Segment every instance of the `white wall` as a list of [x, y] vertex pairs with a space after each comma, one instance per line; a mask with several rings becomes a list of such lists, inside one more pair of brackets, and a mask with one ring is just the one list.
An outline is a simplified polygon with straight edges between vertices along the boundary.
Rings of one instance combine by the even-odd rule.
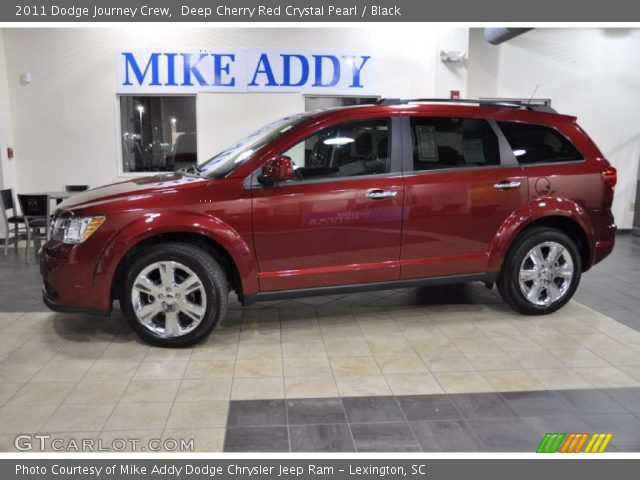
[[[640, 93], [640, 30], [614, 29], [537, 29], [495, 48], [484, 41], [481, 29], [435, 28], [423, 25], [375, 25], [362, 28], [249, 28], [188, 28], [177, 26], [139, 26], [133, 28], [3, 29], [0, 42], [0, 180], [22, 192], [56, 189], [67, 183], [98, 185], [117, 180], [119, 152], [116, 95], [116, 61], [119, 50], [133, 47], [184, 48], [285, 48], [293, 45], [301, 49], [347, 49], [367, 51], [376, 56], [376, 93], [388, 97], [448, 96], [450, 89], [460, 90], [463, 96], [530, 96], [538, 83], [537, 97], [551, 97], [558, 111], [574, 114], [620, 172], [614, 211], [620, 228], [630, 228], [640, 150]], [[265, 119], [256, 117], [250, 99], [263, 103], [263, 93], [253, 98], [239, 93], [237, 117], [248, 120], [229, 122], [222, 131], [215, 115], [228, 103], [229, 95], [203, 94], [198, 98], [199, 158], [206, 159], [234, 137], [242, 137]], [[439, 59], [439, 50], [469, 50], [470, 58], [466, 64], [443, 64]], [[279, 104], [274, 93], [274, 117], [302, 109], [302, 100]], [[34, 79], [30, 85], [20, 85], [19, 77], [29, 71]], [[15, 147], [15, 160], [6, 160], [6, 146]]]
[[198, 149], [200, 162], [204, 161], [228, 147], [232, 141], [239, 139], [253, 132], [270, 122], [296, 112], [305, 111], [304, 97], [296, 93], [258, 93], [250, 94], [218, 93], [198, 94], [197, 103]]
[[618, 184], [613, 209], [618, 227], [629, 229], [632, 224], [638, 163], [640, 156], [640, 30], [622, 29], [545, 29], [534, 30], [498, 46], [489, 45], [482, 37], [482, 29], [471, 29], [470, 37], [469, 82], [469, 96], [530, 97], [538, 84], [536, 97], [552, 99], [552, 104], [559, 112], [578, 116], [578, 121], [618, 170]]
[[[14, 188], [14, 195], [16, 186], [16, 177], [15, 158], [10, 160], [7, 156], [7, 148], [13, 146], [12, 123], [11, 125], [9, 94], [8, 79], [6, 69], [4, 42], [3, 33], [0, 29], [0, 189], [10, 188]], [[5, 231], [3, 222], [0, 222], [0, 237], [4, 238]]]
[[[19, 191], [23, 192], [61, 188], [66, 183], [98, 185], [116, 180], [118, 176], [117, 108], [115, 99], [117, 54], [124, 48], [164, 47], [181, 48], [286, 48], [293, 45], [300, 49], [346, 49], [367, 51], [376, 56], [376, 82], [378, 94], [389, 97], [434, 96], [438, 79], [446, 83], [446, 91], [453, 89], [466, 90], [466, 72], [450, 74], [439, 60], [438, 53], [442, 43], [466, 44], [468, 29], [441, 29], [416, 25], [380, 25], [364, 28], [245, 29], [231, 28], [214, 28], [198, 29], [167, 25], [157, 26], [137, 26], [107, 29], [87, 28], [65, 29], [4, 29], [14, 139], [19, 158], [16, 162]], [[216, 135], [207, 125], [206, 112], [215, 113], [215, 94], [208, 94], [207, 99], [198, 99], [198, 127], [201, 134]], [[199, 158], [206, 158], [215, 152], [217, 140], [199, 140]], [[225, 130], [224, 136], [239, 137], [247, 133], [250, 121]], [[33, 83], [25, 86], [19, 84], [19, 77], [24, 71], [32, 73]], [[277, 116], [288, 112], [279, 109]], [[247, 119], [253, 113], [248, 108]]]

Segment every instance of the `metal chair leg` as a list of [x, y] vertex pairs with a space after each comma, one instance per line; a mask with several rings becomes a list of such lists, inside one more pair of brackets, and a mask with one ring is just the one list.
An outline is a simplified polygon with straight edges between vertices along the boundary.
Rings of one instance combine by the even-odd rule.
[[9, 224], [7, 223], [5, 227], [5, 236], [4, 251], [4, 255], [7, 256], [8, 254], [8, 246], [10, 235], [10, 233], [11, 229]]
[[27, 229], [27, 241], [26, 248], [25, 263], [29, 263], [29, 251], [31, 244], [31, 230], [28, 226]]
[[17, 255], [18, 252], [19, 232], [19, 227], [17, 223], [14, 226], [14, 250]]

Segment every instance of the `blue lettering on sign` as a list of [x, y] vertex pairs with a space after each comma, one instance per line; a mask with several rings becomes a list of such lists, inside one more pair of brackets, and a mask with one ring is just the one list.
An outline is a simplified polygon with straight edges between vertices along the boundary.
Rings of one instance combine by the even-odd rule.
[[166, 53], [165, 55], [167, 58], [167, 82], [163, 85], [168, 86], [176, 86], [178, 85], [175, 80], [175, 59], [178, 53]]
[[227, 82], [223, 81], [223, 73], [227, 76], [230, 75], [230, 71], [231, 63], [235, 61], [235, 54], [211, 54], [214, 58], [214, 79], [213, 86], [235, 86], [235, 78], [233, 77], [229, 78]]
[[257, 80], [259, 75], [264, 75], [267, 81], [265, 86], [279, 86], [275, 79], [270, 63], [268, 55], [264, 52], [260, 57], [251, 81], [248, 85], [251, 86], [258, 86]]
[[[282, 86], [293, 87], [297, 87], [306, 84], [309, 76], [309, 63], [307, 59], [304, 55], [294, 54], [285, 54], [281, 56], [283, 60], [283, 70], [284, 70]], [[296, 59], [300, 64], [301, 70], [299, 79], [295, 82], [291, 81], [291, 59]]]
[[353, 80], [349, 87], [356, 88], [363, 88], [360, 82], [360, 73], [366, 63], [371, 57], [369, 56], [361, 56], [361, 62], [359, 68], [357, 65], [357, 60], [355, 56], [342, 56], [346, 61], [347, 65], [351, 67], [352, 73], [352, 78]]
[[[336, 85], [340, 78], [340, 63], [337, 57], [330, 55], [313, 55], [315, 62], [315, 80], [313, 84], [314, 87], [331, 87]], [[329, 60], [333, 73], [331, 80], [327, 83], [322, 83], [323, 75], [323, 62], [325, 59]]]
[[192, 54], [186, 54], [182, 53], [183, 61], [183, 81], [181, 85], [185, 86], [189, 86], [193, 85], [191, 78], [192, 73], [200, 85], [207, 85], [207, 82], [204, 78], [201, 73], [198, 69], [198, 65], [202, 60], [208, 56], [207, 54], [200, 54], [198, 59], [195, 64], [191, 65], [191, 60]]
[[152, 81], [148, 84], [151, 86], [160, 85], [159, 80], [159, 68], [158, 59], [160, 55], [159, 53], [153, 53], [151, 54], [143, 72], [142, 72], [135, 59], [134, 54], [130, 52], [126, 52], [122, 54], [125, 58], [125, 80], [124, 85], [132, 85], [129, 75], [130, 67], [139, 85], [142, 85], [150, 67], [151, 69]]
[[371, 55], [271, 51], [240, 50], [212, 52], [157, 52], [145, 50], [121, 52], [119, 67], [119, 90], [124, 91], [174, 91], [178, 92], [201, 91], [333, 91], [371, 88]]

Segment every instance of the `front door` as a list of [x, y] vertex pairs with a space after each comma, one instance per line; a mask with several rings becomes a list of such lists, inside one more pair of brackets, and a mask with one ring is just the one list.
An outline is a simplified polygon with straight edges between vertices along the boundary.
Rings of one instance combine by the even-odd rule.
[[403, 179], [400, 170], [400, 145], [394, 130], [399, 121], [385, 118], [377, 118], [341, 123], [321, 130], [281, 153], [292, 158], [295, 168], [295, 179], [272, 186], [253, 186], [253, 217], [255, 249], [259, 268], [260, 291], [271, 291], [399, 280], [399, 268], [403, 198]]
[[490, 121], [478, 118], [421, 117], [406, 118], [405, 127], [411, 132], [407, 137], [407, 150], [412, 153], [405, 156], [405, 218], [403, 226], [402, 255], [402, 279], [408, 279], [484, 272], [488, 270], [489, 248], [503, 222], [527, 200], [527, 181], [522, 169], [509, 151], [505, 139]]

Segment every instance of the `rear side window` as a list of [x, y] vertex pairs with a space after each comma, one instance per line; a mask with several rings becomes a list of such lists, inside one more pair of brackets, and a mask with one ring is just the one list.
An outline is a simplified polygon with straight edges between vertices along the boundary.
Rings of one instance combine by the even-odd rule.
[[499, 143], [497, 136], [487, 121], [478, 119], [432, 117], [411, 117], [411, 124], [413, 151], [413, 162], [414, 170], [418, 171], [449, 168], [456, 168], [500, 165]]
[[514, 155], [521, 164], [545, 163], [554, 162], [576, 161], [584, 158], [568, 139], [555, 129], [546, 126], [512, 122], [497, 122], [503, 132], [513, 151]]

